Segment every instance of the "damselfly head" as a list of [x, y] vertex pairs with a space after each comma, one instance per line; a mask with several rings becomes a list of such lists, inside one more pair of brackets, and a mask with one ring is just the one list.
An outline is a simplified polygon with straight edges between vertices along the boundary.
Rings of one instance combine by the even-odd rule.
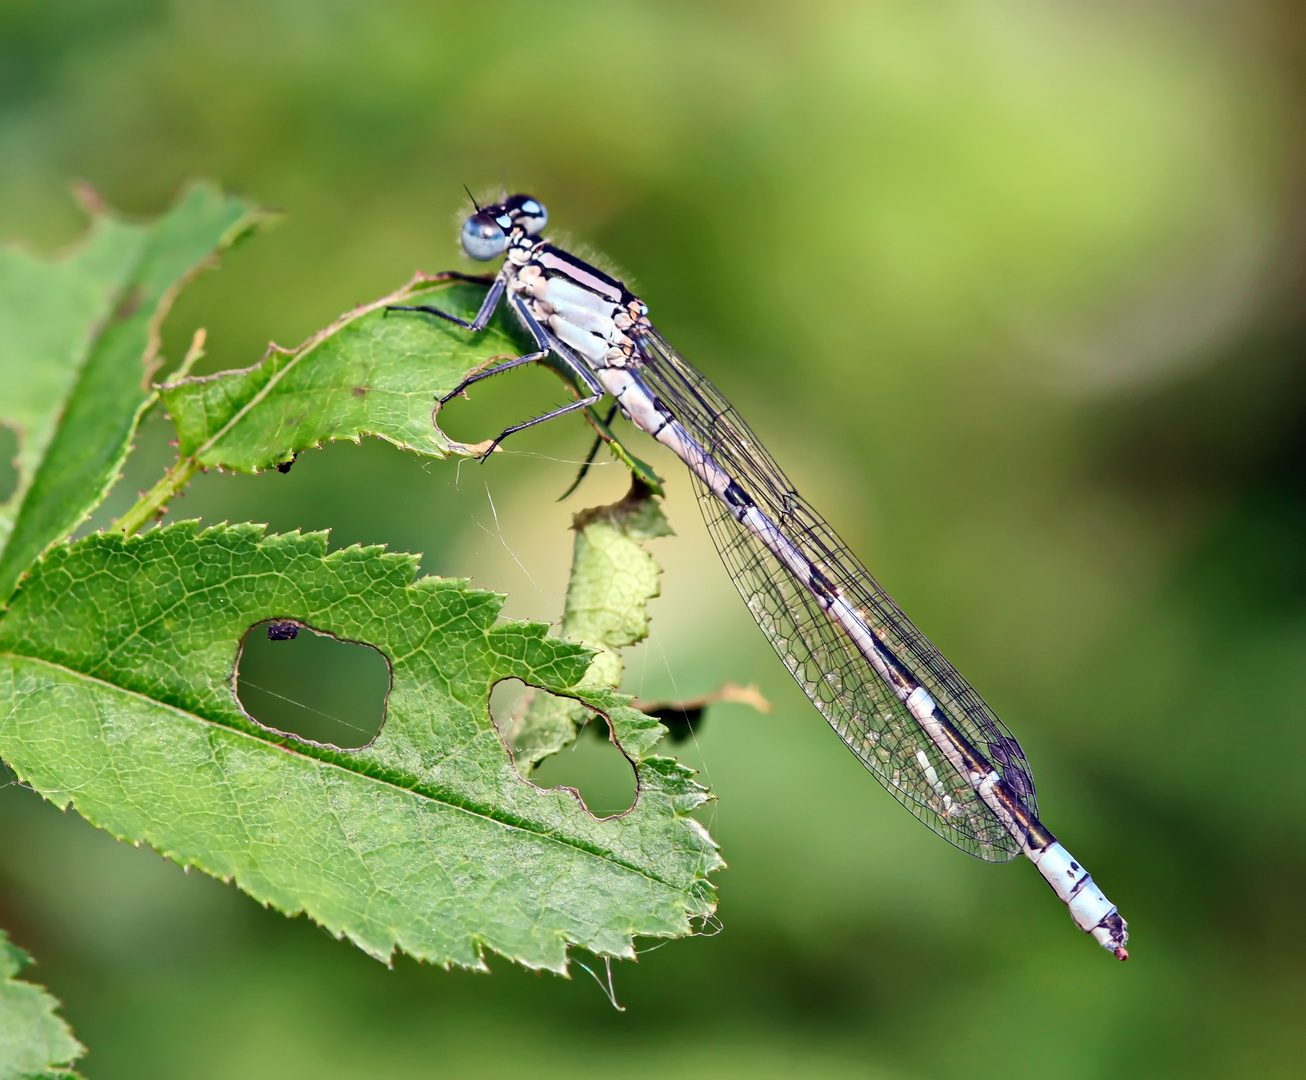
[[479, 261], [487, 261], [503, 254], [514, 231], [530, 236], [537, 235], [547, 222], [547, 211], [543, 205], [529, 195], [519, 194], [511, 196], [492, 206], [479, 207], [464, 223], [461, 236], [462, 245], [469, 256]]

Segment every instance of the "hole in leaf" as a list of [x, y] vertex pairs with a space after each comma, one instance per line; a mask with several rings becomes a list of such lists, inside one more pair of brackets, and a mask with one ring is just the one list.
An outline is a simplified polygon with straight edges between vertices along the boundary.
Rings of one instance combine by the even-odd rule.
[[14, 461], [19, 451], [19, 443], [17, 433], [8, 426], [0, 425], [0, 503], [7, 502], [16, 489], [19, 477]]
[[381, 729], [390, 682], [390, 667], [382, 654], [370, 645], [342, 641], [289, 620], [258, 623], [246, 636], [238, 662], [236, 686], [238, 699], [247, 713], [266, 726], [310, 740], [350, 750], [367, 745]]
[[[457, 440], [473, 443], [492, 438], [511, 424], [566, 403], [572, 397], [561, 385], [556, 374], [539, 364], [532, 364], [487, 379], [469, 388], [465, 396], [453, 399], [440, 408], [436, 423], [444, 433]], [[533, 429], [514, 437], [528, 440], [538, 436], [538, 429]], [[501, 360], [511, 359], [511, 353], [505, 353]], [[547, 424], [538, 427], [547, 429]]]
[[[631, 763], [609, 737], [607, 721], [602, 717], [592, 714], [574, 742], [541, 762], [529, 775], [530, 782], [541, 788], [567, 787], [577, 790], [590, 813], [601, 818], [623, 813], [633, 806], [637, 794], [636, 775]], [[507, 739], [519, 731], [524, 717], [529, 723], [531, 701], [536, 698], [558, 703], [569, 702], [527, 685], [515, 678], [496, 684], [491, 696], [490, 709], [496, 725]], [[523, 744], [519, 734], [513, 741], [515, 751]]]

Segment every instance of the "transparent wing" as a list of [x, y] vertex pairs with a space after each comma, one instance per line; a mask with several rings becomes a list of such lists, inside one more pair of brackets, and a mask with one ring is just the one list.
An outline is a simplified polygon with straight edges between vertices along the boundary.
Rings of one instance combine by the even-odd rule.
[[[894, 796], [926, 824], [963, 850], [989, 861], [1006, 861], [1019, 850], [995, 816], [938, 750], [849, 639], [758, 539], [738, 522], [703, 485], [697, 484], [700, 506], [719, 553], [746, 604], [786, 666], [842, 739]], [[1010, 789], [1037, 815], [1032, 773], [1019, 743], [967, 682], [910, 621], [818, 513], [804, 501], [734, 409], [711, 384], [654, 331], [640, 339], [644, 362], [639, 373], [674, 415], [851, 603], [866, 612], [870, 625], [977, 750], [989, 758]]]
[[962, 849], [988, 861], [1005, 861], [1020, 852], [1008, 832], [924, 733], [899, 699], [890, 691], [846, 635], [752, 533], [740, 525], [696, 476], [695, 486], [708, 528], [735, 584], [756, 621], [787, 668], [847, 746], [898, 800], [926, 825]]

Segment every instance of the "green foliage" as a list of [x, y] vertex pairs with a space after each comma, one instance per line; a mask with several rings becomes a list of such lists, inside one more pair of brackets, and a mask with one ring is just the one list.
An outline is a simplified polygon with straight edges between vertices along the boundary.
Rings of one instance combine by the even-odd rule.
[[105, 212], [95, 212], [87, 240], [70, 256], [50, 262], [13, 248], [0, 251], [0, 385], [0, 420], [19, 434], [18, 487], [0, 511], [0, 601], [8, 598], [26, 567], [51, 544], [69, 535], [100, 501], [117, 478], [141, 414], [153, 399], [149, 378], [158, 365], [159, 327], [179, 290], [220, 251], [253, 227], [261, 217], [246, 201], [225, 196], [210, 184], [196, 184], [183, 193], [172, 210], [151, 224], [128, 224]]
[[[660, 569], [641, 541], [672, 535], [671, 527], [642, 482], [637, 479], [626, 497], [615, 505], [588, 510], [576, 515], [573, 561], [562, 625], [562, 635], [595, 649], [595, 657], [580, 685], [588, 687], [614, 687], [620, 684], [623, 668], [620, 649], [642, 641], [648, 634], [647, 601], [658, 596]], [[523, 773], [573, 740], [589, 712], [575, 701], [537, 692], [505, 736], [514, 749], [514, 757]]]
[[[708, 797], [687, 769], [650, 753], [663, 729], [614, 691], [622, 669], [614, 649], [642, 638], [658, 571], [637, 540], [668, 532], [657, 508], [644, 498], [594, 513], [581, 531], [565, 630], [601, 651], [548, 637], [545, 625], [497, 620], [503, 598], [456, 580], [415, 576], [418, 558], [363, 546], [328, 553], [326, 534], [266, 536], [262, 527], [177, 525], [132, 535], [206, 466], [257, 472], [324, 441], [373, 434], [428, 456], [474, 451], [447, 439], [432, 423], [431, 398], [517, 346], [501, 327], [475, 337], [424, 317], [387, 312], [390, 304], [430, 301], [458, 310], [474, 309], [482, 290], [420, 275], [398, 292], [350, 312], [295, 350], [276, 349], [250, 369], [197, 378], [182, 373], [160, 393], [180, 435], [178, 465], [109, 532], [50, 549], [105, 492], [149, 395], [141, 380], [156, 358], [159, 320], [176, 290], [206, 257], [258, 218], [248, 206], [199, 185], [155, 226], [123, 227], [106, 218], [82, 250], [83, 324], [116, 297], [117, 313], [90, 335], [88, 359], [78, 368], [74, 338], [45, 331], [49, 308], [13, 304], [7, 313], [11, 340], [31, 340], [27, 356], [64, 356], [42, 395], [32, 391], [14, 415], [53, 447], [44, 457], [23, 458], [23, 503], [7, 562], [11, 579], [29, 573], [0, 626], [0, 755], [36, 790], [114, 834], [235, 883], [266, 905], [308, 916], [381, 959], [398, 949], [433, 963], [481, 967], [486, 948], [528, 966], [565, 972], [571, 943], [608, 956], [633, 956], [633, 937], [683, 935], [715, 906], [707, 874], [721, 864], [714, 844], [690, 813]], [[379, 650], [392, 671], [385, 726], [371, 745], [350, 752], [264, 727], [244, 712], [237, 697], [238, 659], [246, 633], [268, 619], [289, 620]], [[580, 715], [600, 711], [637, 772], [639, 797], [629, 813], [598, 821], [569, 789], [544, 790], [522, 779], [488, 711], [490, 690], [509, 677], [539, 688]], [[31, 259], [33, 281], [55, 272]]]
[[[200, 468], [218, 467], [248, 473], [291, 462], [299, 452], [331, 441], [375, 435], [403, 449], [438, 458], [481, 453], [486, 444], [467, 445], [449, 438], [439, 427], [432, 401], [454, 389], [468, 373], [521, 354], [527, 346], [501, 310], [484, 331], [474, 335], [446, 321], [419, 313], [388, 311], [389, 306], [427, 304], [471, 319], [484, 297], [484, 287], [420, 273], [398, 291], [350, 311], [293, 350], [274, 346], [260, 362], [246, 369], [198, 377], [181, 376], [160, 388], [160, 395], [178, 430], [180, 458]], [[661, 481], [649, 465], [632, 455], [591, 408], [587, 417], [615, 457], [655, 493], [662, 495]]]
[[56, 1013], [59, 1003], [40, 987], [14, 978], [22, 968], [32, 962], [30, 956], [9, 941], [4, 931], [0, 929], [0, 1080], [58, 1080], [76, 1076], [67, 1068], [86, 1051], [73, 1036], [68, 1026]]
[[442, 320], [412, 313], [386, 312], [387, 305], [425, 303], [462, 313], [474, 312], [485, 289], [419, 277], [397, 292], [351, 311], [292, 351], [274, 347], [261, 362], [245, 370], [179, 380], [161, 388], [161, 398], [178, 428], [181, 456], [202, 466], [253, 472], [292, 460], [299, 451], [333, 440], [376, 435], [400, 447], [436, 457], [467, 449], [447, 438], [432, 422], [432, 398], [453, 389], [470, 370], [521, 352], [510, 334], [497, 324], [474, 336]]
[[[690, 814], [706, 794], [675, 761], [647, 756], [662, 728], [610, 690], [579, 688], [592, 655], [585, 648], [549, 638], [542, 624], [496, 621], [502, 598], [455, 580], [414, 576], [417, 558], [357, 546], [328, 554], [325, 534], [264, 536], [256, 525], [203, 529], [184, 523], [130, 538], [104, 533], [52, 552], [34, 569], [0, 627], [0, 751], [18, 774], [40, 792], [127, 841], [149, 843], [171, 859], [235, 881], [255, 898], [289, 913], [301, 912], [382, 959], [398, 948], [432, 963], [480, 966], [483, 946], [529, 966], [565, 971], [568, 942], [614, 956], [633, 956], [632, 935], [684, 935], [690, 918], [713, 908], [706, 873], [720, 864], [713, 844]], [[353, 752], [308, 742], [261, 727], [238, 707], [234, 682], [241, 641], [252, 626], [270, 618], [287, 619], [379, 649], [392, 667], [386, 726], [370, 746]], [[518, 776], [487, 710], [491, 687], [506, 677], [571, 695], [609, 717], [617, 740], [638, 769], [639, 797], [633, 811], [596, 821], [569, 790], [541, 790]]]

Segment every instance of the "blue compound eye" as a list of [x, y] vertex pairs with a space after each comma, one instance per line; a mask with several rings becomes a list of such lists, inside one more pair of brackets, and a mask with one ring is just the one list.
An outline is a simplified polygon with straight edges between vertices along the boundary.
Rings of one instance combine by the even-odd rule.
[[531, 196], [523, 194], [517, 194], [507, 198], [502, 205], [514, 218], [517, 225], [529, 236], [536, 236], [547, 224], [548, 217], [546, 208]]
[[462, 245], [469, 256], [478, 261], [487, 261], [503, 254], [508, 244], [508, 235], [494, 219], [486, 214], [478, 213], [469, 217], [463, 227], [461, 238]]
[[528, 198], [521, 203], [519, 210], [520, 216], [519, 220], [527, 235], [537, 235], [547, 224], [548, 216], [546, 208], [536, 200]]

